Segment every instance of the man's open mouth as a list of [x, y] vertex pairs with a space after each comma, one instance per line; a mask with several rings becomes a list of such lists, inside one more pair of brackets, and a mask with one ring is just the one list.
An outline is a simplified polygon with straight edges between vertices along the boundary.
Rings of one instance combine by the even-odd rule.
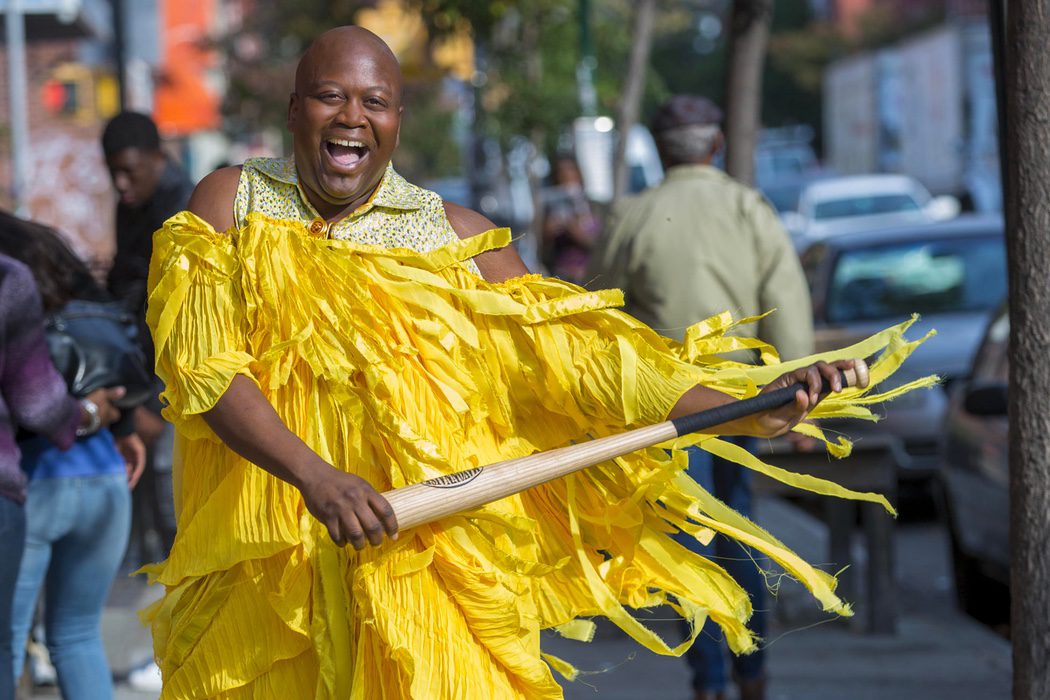
[[325, 141], [324, 148], [332, 159], [338, 166], [343, 167], [350, 168], [356, 165], [368, 155], [368, 147], [363, 143], [359, 141], [335, 138], [330, 138]]

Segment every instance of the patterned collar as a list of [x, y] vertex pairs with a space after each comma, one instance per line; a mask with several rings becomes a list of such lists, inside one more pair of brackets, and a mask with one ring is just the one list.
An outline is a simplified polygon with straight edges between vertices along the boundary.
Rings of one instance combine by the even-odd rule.
[[[368, 201], [353, 212], [350, 216], [359, 216], [376, 207], [409, 211], [420, 209], [423, 205], [420, 188], [416, 187], [400, 176], [390, 163], [380, 184]], [[296, 187], [309, 208], [313, 209], [299, 185], [298, 174], [292, 158], [261, 158], [253, 161], [252, 165], [260, 172], [272, 179]]]

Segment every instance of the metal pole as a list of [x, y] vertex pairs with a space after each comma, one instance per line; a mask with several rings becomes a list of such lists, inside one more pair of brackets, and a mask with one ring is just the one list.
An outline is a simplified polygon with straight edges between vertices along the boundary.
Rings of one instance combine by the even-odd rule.
[[991, 0], [988, 4], [988, 15], [991, 40], [997, 111], [997, 149], [999, 156], [1000, 187], [1002, 191], [1002, 200], [1004, 208], [1006, 200], [1005, 191], [1007, 177], [1007, 164], [1004, 156], [1007, 130], [1005, 41], [1006, 29], [1006, 7], [1005, 0]]
[[580, 101], [581, 113], [585, 116], [593, 116], [597, 114], [597, 97], [593, 79], [593, 72], [596, 62], [594, 55], [590, 27], [590, 0], [579, 0], [578, 12], [579, 32], [579, 44], [580, 56], [576, 71], [578, 96]]
[[119, 105], [121, 109], [125, 109], [127, 105], [126, 48], [125, 50], [126, 38], [125, 9], [123, 0], [110, 0], [113, 24], [113, 57], [116, 68], [116, 76], [117, 80]]
[[23, 217], [29, 217], [28, 189], [29, 170], [30, 166], [28, 158], [29, 135], [26, 100], [27, 91], [26, 82], [24, 18], [21, 8], [21, 0], [7, 0], [5, 22], [8, 68], [11, 141], [12, 183], [11, 191], [16, 215]]

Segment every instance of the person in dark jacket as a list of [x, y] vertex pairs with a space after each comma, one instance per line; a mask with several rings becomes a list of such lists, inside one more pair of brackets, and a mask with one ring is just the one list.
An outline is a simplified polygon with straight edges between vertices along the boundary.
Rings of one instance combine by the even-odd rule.
[[[116, 210], [116, 253], [107, 280], [107, 289], [114, 298], [122, 300], [139, 320], [139, 336], [151, 371], [155, 350], [145, 320], [147, 274], [153, 246], [152, 235], [168, 218], [186, 207], [193, 188], [192, 182], [184, 172], [162, 149], [158, 128], [150, 116], [125, 110], [112, 118], [105, 127], [101, 139], [104, 155], [118, 199]], [[171, 488], [172, 427], [160, 417], [160, 399], [155, 399], [135, 413], [135, 427], [148, 449], [147, 465], [140, 488], [135, 491], [132, 548], [140, 563], [165, 557], [174, 538], [175, 522]], [[147, 551], [148, 533], [151, 529], [157, 536], [157, 550]], [[157, 395], [162, 388], [158, 382]]]
[[107, 280], [108, 291], [116, 298], [124, 300], [136, 311], [144, 308], [146, 281], [152, 250], [152, 235], [170, 216], [185, 208], [194, 185], [185, 173], [162, 149], [157, 127], [149, 116], [134, 112], [121, 112], [108, 122], [102, 134], [101, 141], [106, 162], [118, 199], [116, 207], [116, 253]]

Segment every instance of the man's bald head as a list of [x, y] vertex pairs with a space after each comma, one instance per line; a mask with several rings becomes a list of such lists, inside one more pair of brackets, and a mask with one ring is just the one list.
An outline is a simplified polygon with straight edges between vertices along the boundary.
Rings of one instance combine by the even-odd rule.
[[401, 74], [399, 62], [390, 48], [379, 36], [360, 26], [348, 25], [331, 29], [318, 36], [308, 47], [298, 62], [295, 77], [295, 91], [300, 94], [309, 83], [315, 79], [319, 67], [330, 65], [335, 61], [340, 63], [350, 54], [369, 55], [395, 76], [399, 100], [401, 87]]
[[399, 140], [402, 90], [400, 67], [389, 47], [376, 35], [360, 27], [348, 26], [330, 30], [318, 37], [307, 49], [297, 67], [295, 89], [289, 98], [288, 127], [292, 134], [294, 159], [300, 183], [308, 199], [324, 218], [334, 219], [343, 216], [367, 200], [380, 184]]

